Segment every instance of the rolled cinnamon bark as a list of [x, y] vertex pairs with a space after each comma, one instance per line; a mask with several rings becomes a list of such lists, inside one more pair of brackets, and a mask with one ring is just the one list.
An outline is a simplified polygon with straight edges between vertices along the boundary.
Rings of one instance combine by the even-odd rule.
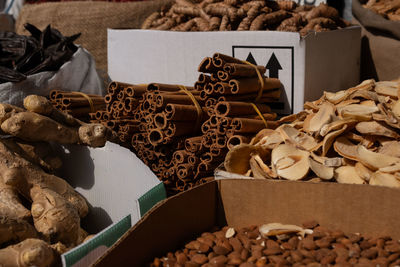
[[229, 80], [230, 78], [229, 74], [225, 71], [219, 70], [217, 73], [218, 78], [222, 81], [225, 82]]
[[204, 87], [204, 91], [207, 95], [211, 95], [214, 94], [215, 90], [214, 89], [214, 84], [212, 83], [207, 83]]
[[251, 139], [250, 140], [249, 136], [237, 135], [233, 135], [228, 139], [227, 144], [228, 149], [230, 150], [235, 146], [243, 144], [247, 144], [249, 143]]
[[211, 82], [211, 77], [209, 75], [202, 73], [199, 75], [198, 82], [203, 84]]
[[199, 130], [200, 129], [194, 129], [194, 125], [183, 122], [175, 122], [170, 124], [169, 124], [168, 128], [172, 130], [172, 135], [168, 135], [171, 137], [173, 136], [177, 137], [181, 136], [186, 135], [196, 134]]
[[69, 110], [64, 109], [67, 113], [75, 117], [77, 117], [86, 116], [88, 113], [97, 111], [98, 110], [104, 110], [105, 108], [105, 104], [101, 104], [97, 105], [94, 105], [92, 111], [91, 107], [82, 107], [76, 108]]
[[[163, 108], [168, 104], [184, 104], [188, 105], [193, 104], [193, 100], [187, 95], [163, 95], [161, 94], [156, 97], [156, 99], [157, 107], [162, 108]], [[204, 104], [204, 101], [198, 96], [194, 96], [194, 97], [199, 104], [202, 105]]]
[[[226, 63], [223, 68], [223, 70], [231, 77], [229, 78], [238, 77], [251, 77], [256, 76], [258, 75], [256, 70], [254, 66], [249, 65], [241, 63], [242, 64], [234, 63]], [[262, 66], [256, 66], [256, 67], [260, 73], [261, 74], [265, 74], [266, 70], [266, 67]]]
[[126, 112], [130, 112], [134, 111], [134, 109], [138, 106], [139, 102], [136, 98], [128, 97], [124, 99], [124, 109]]
[[213, 91], [214, 93], [223, 94], [230, 94], [231, 92], [231, 87], [229, 83], [221, 82], [219, 82], [214, 85], [214, 89]]
[[180, 164], [177, 168], [176, 174], [178, 178], [178, 179], [182, 180], [186, 180], [192, 177], [193, 177], [194, 173], [194, 168], [191, 164], [187, 163], [183, 164]]
[[164, 135], [162, 131], [160, 129], [156, 128], [156, 129], [151, 130], [148, 135], [148, 140], [153, 146], [157, 146], [158, 144], [162, 143], [163, 139], [164, 139]]
[[235, 63], [242, 64], [244, 63], [240, 60], [236, 58], [226, 55], [220, 53], [216, 53], [213, 55], [212, 62], [213, 64], [218, 70], [222, 68], [227, 63]]
[[272, 78], [267, 78], [263, 77], [263, 79], [264, 83], [262, 88], [260, 87], [261, 85], [260, 81], [258, 77], [252, 77], [250, 78], [245, 78], [230, 80], [229, 83], [231, 87], [231, 93], [234, 94], [245, 94], [259, 92], [260, 90], [265, 91], [271, 90], [274, 89], [281, 88], [282, 86], [279, 80], [280, 79]]
[[[215, 106], [214, 111], [218, 116], [226, 116], [233, 117], [231, 116], [252, 115], [257, 115], [257, 113], [254, 108], [252, 104], [241, 102], [228, 101], [224, 102], [220, 102]], [[260, 104], [256, 104], [257, 107], [261, 113], [266, 113], [271, 111], [271, 110], [268, 105]]]
[[189, 154], [189, 155], [187, 159], [188, 163], [195, 167], [199, 164], [200, 160], [199, 157], [194, 154]]
[[168, 121], [168, 120], [165, 113], [163, 112], [161, 113], [159, 113], [154, 116], [154, 123], [157, 128], [161, 129], [165, 129], [167, 127]]
[[178, 150], [173, 153], [173, 159], [175, 162], [175, 164], [180, 164], [186, 162], [187, 162], [189, 155], [189, 153], [185, 150]]
[[[248, 94], [227, 94], [219, 97], [217, 101], [246, 101], [255, 102], [255, 101], [258, 97], [258, 93], [250, 93]], [[271, 89], [273, 90], [264, 91], [261, 96], [261, 98], [257, 100], [257, 103], [265, 103], [279, 100], [281, 94], [281, 90], [279, 89]]]
[[[64, 98], [62, 99], [62, 103], [65, 107], [70, 108], [80, 107], [84, 106], [88, 106], [90, 105], [89, 100], [83, 97], [72, 98], [68, 97], [70, 98]], [[91, 98], [90, 98], [94, 106], [95, 105], [104, 105], [105, 103], [105, 102], [103, 97], [95, 97]]]
[[208, 57], [205, 57], [201, 62], [198, 67], [198, 71], [200, 72], [207, 73], [212, 73], [219, 70], [218, 69], [218, 68], [213, 65], [213, 61], [212, 58]]
[[[196, 121], [198, 118], [198, 112], [195, 106], [193, 105], [172, 104], [167, 104], [165, 108], [165, 111], [166, 119], [176, 121]], [[206, 114], [207, 112], [206, 108], [202, 108], [202, 111], [201, 116], [204, 117], [203, 113]]]
[[122, 88], [133, 86], [131, 84], [118, 82], [114, 81], [110, 83], [108, 87], [108, 93], [113, 94], [115, 94], [117, 90], [122, 90]]
[[195, 137], [187, 138], [185, 141], [185, 149], [190, 152], [194, 153], [201, 150], [201, 144], [202, 136], [197, 136]]

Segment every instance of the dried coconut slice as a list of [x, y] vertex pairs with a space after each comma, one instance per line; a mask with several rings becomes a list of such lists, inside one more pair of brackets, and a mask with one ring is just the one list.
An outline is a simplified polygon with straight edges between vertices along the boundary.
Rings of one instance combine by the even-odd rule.
[[278, 131], [275, 130], [271, 135], [263, 137], [256, 145], [266, 149], [272, 149], [284, 142], [284, 141], [281, 135]]
[[350, 94], [351, 93], [346, 90], [340, 90], [342, 91], [334, 92], [326, 92], [325, 90], [324, 95], [325, 99], [327, 99], [330, 103], [335, 104], [337, 104], [341, 102], [347, 98]]
[[375, 89], [374, 87], [375, 92], [376, 92], [381, 95], [388, 96], [398, 99], [398, 84], [397, 82], [387, 81], [383, 81], [381, 82], [376, 82], [375, 85]]
[[396, 101], [393, 105], [392, 107], [392, 111], [394, 114], [395, 115], [399, 118], [400, 118], [400, 101]]
[[252, 145], [245, 144], [241, 144], [241, 145], [236, 146], [231, 150], [228, 152], [224, 162], [225, 169], [229, 172], [237, 173], [240, 174], [244, 174], [249, 170], [250, 166], [249, 162], [251, 157], [251, 154], [259, 151], [260, 149], [259, 147]]
[[365, 182], [357, 173], [354, 166], [343, 166], [336, 169], [335, 168], [334, 174], [335, 178], [338, 183], [353, 184], [364, 184]]
[[337, 107], [335, 108], [339, 108], [352, 104], [356, 104], [360, 103], [360, 100], [358, 99], [347, 99], [349, 100], [345, 100], [335, 105]]
[[361, 145], [359, 145], [358, 147], [357, 145], [358, 160], [364, 164], [364, 165], [373, 170], [377, 170], [381, 168], [390, 166], [396, 163], [400, 162], [400, 158], [390, 156], [379, 153], [373, 152]]
[[322, 151], [321, 155], [324, 156], [326, 155], [331, 147], [333, 142], [334, 142], [336, 137], [340, 135], [347, 129], [347, 125], [343, 125], [342, 129], [335, 131], [331, 132], [325, 136], [322, 146]]
[[381, 147], [378, 149], [378, 153], [380, 153], [386, 155], [400, 158], [400, 142], [398, 141], [390, 141], [383, 143]]
[[381, 172], [388, 173], [393, 173], [400, 172], [400, 162], [389, 166], [381, 168], [377, 171]]
[[257, 161], [254, 158], [254, 156], [252, 156], [249, 161], [250, 167], [254, 178], [257, 179], [263, 179], [270, 178], [267, 175], [259, 165]]
[[276, 172], [279, 177], [284, 178], [290, 180], [299, 180], [305, 178], [309, 171], [309, 163], [308, 158], [310, 153], [306, 151], [298, 149], [293, 145], [289, 144], [282, 144], [272, 150], [271, 157], [272, 164], [275, 168]]
[[325, 180], [329, 180], [333, 178], [334, 176], [334, 168], [332, 167], [328, 167], [314, 160], [310, 157], [309, 160], [311, 170], [320, 178]]
[[351, 129], [357, 122], [356, 120], [352, 119], [344, 119], [340, 120], [337, 120], [323, 126], [320, 131], [320, 135], [323, 136], [327, 135], [329, 132], [341, 129], [345, 125], [347, 125], [347, 129]]
[[262, 169], [267, 175], [270, 178], [277, 178], [277, 174], [272, 170], [268, 167], [258, 154], [254, 156], [255, 161], [257, 162]]
[[354, 167], [357, 173], [360, 177], [362, 179], [367, 182], [369, 181], [371, 176], [373, 172], [373, 171], [370, 170], [361, 163], [359, 162], [357, 162]]
[[372, 114], [379, 111], [378, 107], [376, 105], [372, 106], [357, 104], [350, 104], [350, 105], [338, 108], [338, 113], [344, 118], [353, 118], [359, 120], [369, 120], [372, 118]]
[[315, 153], [311, 152], [311, 157], [317, 162], [324, 165], [324, 166], [331, 167], [339, 167], [343, 165], [343, 158], [338, 157], [330, 158], [316, 155]]
[[268, 137], [274, 134], [275, 132], [275, 130], [269, 129], [263, 129], [257, 133], [255, 137], [251, 139], [250, 145], [255, 145], [260, 142], [263, 138]]
[[375, 101], [371, 100], [365, 100], [361, 102], [358, 104], [365, 106], [375, 107], [376, 105]]
[[376, 102], [380, 101], [379, 100], [379, 96], [375, 92], [366, 90], [358, 90], [354, 92], [349, 96], [350, 100], [359, 100], [355, 98], [360, 98], [365, 99], [372, 100]]
[[399, 188], [400, 186], [400, 181], [398, 181], [394, 175], [387, 173], [383, 173], [378, 171], [378, 172], [373, 173], [369, 182], [370, 185], [377, 185], [391, 187], [395, 188]]
[[360, 122], [355, 126], [356, 130], [362, 134], [369, 135], [377, 135], [389, 137], [397, 139], [400, 137], [397, 133], [387, 126], [385, 124], [374, 121], [370, 121], [366, 122]]
[[314, 138], [288, 125], [283, 125], [278, 129], [282, 136], [284, 140], [288, 140], [291, 143], [306, 150], [311, 151], [315, 149], [318, 145]]
[[326, 124], [330, 123], [333, 119], [335, 116], [335, 107], [331, 104], [327, 102], [327, 103], [322, 104], [320, 108], [316, 114], [310, 118], [310, 119], [309, 123], [304, 125], [304, 130], [308, 132], [314, 133], [315, 132], [319, 132], [322, 127]]
[[278, 223], [268, 223], [270, 224], [266, 224], [259, 226], [259, 231], [262, 237], [266, 238], [270, 236], [284, 235], [291, 234], [298, 234], [304, 237], [305, 234], [311, 234], [314, 232], [310, 229], [305, 229], [301, 227], [294, 225], [286, 225]]
[[334, 143], [334, 150], [340, 155], [345, 158], [351, 159], [352, 160], [357, 161], [358, 159], [357, 145], [355, 145], [348, 140], [347, 138], [342, 136], [342, 137], [337, 138], [335, 142]]

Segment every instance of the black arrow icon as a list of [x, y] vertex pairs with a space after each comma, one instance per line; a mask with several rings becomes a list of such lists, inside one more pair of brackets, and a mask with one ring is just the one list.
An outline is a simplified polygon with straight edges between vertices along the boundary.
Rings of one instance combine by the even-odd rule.
[[250, 52], [246, 60], [247, 62], [252, 63], [252, 64], [257, 66], [257, 64], [251, 52]]
[[279, 70], [283, 69], [282, 68], [279, 62], [274, 53], [272, 53], [271, 57], [268, 62], [265, 68], [269, 70], [269, 77], [272, 78], [279, 78]]

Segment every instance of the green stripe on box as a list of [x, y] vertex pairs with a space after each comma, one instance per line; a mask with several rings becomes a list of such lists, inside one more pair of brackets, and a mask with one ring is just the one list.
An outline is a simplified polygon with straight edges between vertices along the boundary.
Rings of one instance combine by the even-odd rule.
[[94, 237], [83, 244], [64, 254], [62, 256], [65, 260], [65, 266], [69, 267], [76, 263], [87, 255], [91, 251], [100, 246], [111, 247], [131, 226], [131, 214], [116, 223], [111, 225], [99, 233]]
[[138, 201], [140, 209], [140, 215], [142, 218], [144, 214], [148, 211], [156, 204], [160, 201], [165, 199], [166, 197], [166, 193], [165, 188], [163, 183], [159, 183], [158, 185], [154, 187], [138, 199]]

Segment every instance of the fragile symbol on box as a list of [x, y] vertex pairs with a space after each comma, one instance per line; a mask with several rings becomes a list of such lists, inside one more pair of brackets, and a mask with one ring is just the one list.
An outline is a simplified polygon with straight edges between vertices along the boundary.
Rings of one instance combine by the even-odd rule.
[[284, 89], [282, 92], [279, 102], [271, 106], [275, 112], [281, 115], [287, 115], [293, 113], [294, 99], [294, 47], [290, 46], [232, 46], [232, 56], [249, 62], [255, 65], [260, 65], [265, 66], [267, 70], [265, 74], [268, 77], [280, 79]]

